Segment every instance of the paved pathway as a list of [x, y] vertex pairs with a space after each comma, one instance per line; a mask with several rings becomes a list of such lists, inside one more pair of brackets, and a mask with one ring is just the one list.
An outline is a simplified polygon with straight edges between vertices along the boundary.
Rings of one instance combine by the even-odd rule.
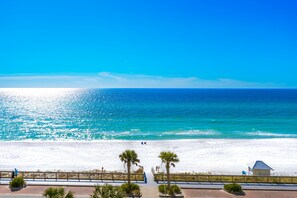
[[158, 194], [159, 195], [157, 187], [153, 186], [142, 186], [141, 188], [142, 196], [143, 194], [142, 198], [158, 198]]
[[185, 189], [187, 190], [183, 190], [183, 192], [186, 198], [235, 198], [296, 198], [297, 196], [297, 191], [266, 191], [260, 190], [245, 190], [245, 195], [243, 196], [238, 196], [230, 194], [222, 190], [204, 189]]
[[[19, 191], [17, 191], [11, 192], [11, 191], [8, 186], [9, 185], [1, 185], [0, 188], [0, 198], [22, 197], [28, 198], [27, 197], [41, 198], [44, 191], [49, 186], [28, 186], [25, 188]], [[65, 187], [66, 191], [67, 191], [71, 190], [75, 195], [75, 197], [80, 198], [85, 198], [90, 197], [90, 195], [94, 189], [93, 187]]]
[[[281, 191], [273, 190], [275, 191], [257, 190], [245, 190], [246, 196], [235, 196], [227, 193], [222, 190], [212, 189], [183, 189], [183, 192], [186, 198], [199, 198], [203, 197], [216, 198], [233, 198], [237, 197], [252, 198], [267, 198], [265, 197], [274, 198], [278, 198], [282, 197], [291, 198], [297, 198], [297, 191]], [[19, 191], [11, 192], [7, 185], [0, 185], [0, 198], [9, 198], [16, 197], [30, 198], [28, 197], [37, 198], [42, 198], [42, 192], [49, 186], [29, 186]], [[76, 198], [88, 198], [94, 189], [93, 187], [78, 187], [69, 186], [65, 189], [74, 192]], [[156, 186], [148, 186], [150, 185], [144, 186], [144, 185], [140, 187], [144, 198], [158, 198], [158, 192]]]
[[[290, 191], [288, 190], [297, 191], [297, 185], [293, 184], [273, 184], [257, 183], [253, 184], [243, 183], [241, 185], [243, 189], [250, 190], [285, 190]], [[171, 182], [174, 184], [178, 184], [181, 188], [192, 189], [223, 189], [223, 187], [225, 183], [220, 183], [222, 182], [216, 183], [205, 182], [197, 183], [179, 183]], [[159, 182], [159, 184], [163, 184], [163, 182]]]
[[[7, 185], [1, 185], [0, 188], [0, 198], [22, 197], [27, 198], [27, 197], [38, 198], [42, 198], [42, 194], [47, 187], [48, 189], [48, 186], [28, 186], [25, 188], [19, 191], [11, 192]], [[75, 197], [80, 198], [89, 198], [92, 193], [94, 189], [94, 187], [75, 187], [71, 186], [73, 187], [66, 187], [66, 191], [71, 190], [75, 195]], [[143, 193], [143, 198], [157, 198], [158, 196], [158, 192], [156, 187], [148, 186], [142, 186], [141, 189], [142, 195]]]

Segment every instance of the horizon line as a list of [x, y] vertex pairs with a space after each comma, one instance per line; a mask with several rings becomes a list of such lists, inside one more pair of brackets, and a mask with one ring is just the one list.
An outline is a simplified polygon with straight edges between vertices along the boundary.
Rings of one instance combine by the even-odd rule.
[[72, 87], [0, 87], [0, 90], [7, 89], [86, 89], [84, 90], [91, 89], [202, 89], [223, 90], [266, 90], [268, 89], [273, 90], [293, 90], [297, 89], [297, 87], [241, 87], [235, 88], [237, 87], [232, 88], [232, 87], [223, 88], [223, 87], [215, 88], [209, 87], [211, 88], [199, 87], [195, 88], [189, 87], [182, 87], [184, 88], [178, 87], [167, 87], [169, 88], [163, 87], [158, 88], [156, 87], [142, 87], [144, 88], [138, 87], [110, 87], [88, 88], [82, 88], [76, 87], [78, 88]]
[[167, 76], [140, 74], [130, 74], [106, 72], [100, 72], [96, 73], [68, 74], [27, 74], [0, 74], [0, 88], [99, 88], [103, 89], [112, 88], [146, 88], [150, 89], [155, 88], [165, 88], [203, 89], [209, 88], [216, 89], [269, 89], [292, 89], [297, 88], [296, 86], [289, 86], [285, 84], [277, 82], [259, 82], [245, 81], [227, 78], [207, 79], [200, 78], [196, 76], [180, 76], [176, 75]]

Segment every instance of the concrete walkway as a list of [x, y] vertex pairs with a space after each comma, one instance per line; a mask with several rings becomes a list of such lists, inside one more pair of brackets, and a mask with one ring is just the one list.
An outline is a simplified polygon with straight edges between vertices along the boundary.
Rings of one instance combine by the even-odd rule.
[[[13, 192], [9, 189], [8, 185], [1, 185], [0, 188], [0, 198], [4, 198], [19, 197], [30, 197], [42, 198], [42, 195], [45, 189], [49, 187], [47, 186], [28, 186], [19, 191], [15, 191]], [[80, 198], [89, 198], [94, 189], [93, 187], [65, 187], [67, 193], [70, 189], [75, 195], [75, 197]]]
[[185, 189], [187, 190], [183, 190], [183, 192], [186, 198], [235, 198], [296, 198], [297, 196], [297, 191], [275, 191], [255, 190], [244, 190], [245, 194], [244, 196], [240, 195], [239, 196], [233, 195], [222, 190], [204, 189]]
[[159, 197], [158, 188], [154, 186], [141, 186], [141, 188], [142, 198], [157, 198]]
[[[224, 198], [234, 198], [238, 197], [251, 198], [267, 198], [265, 197], [274, 198], [278, 198], [282, 197], [291, 198], [297, 198], [297, 191], [282, 191], [250, 190], [245, 190], [245, 196], [237, 196], [229, 194], [222, 190], [210, 189], [183, 189], [183, 192], [186, 198], [197, 198], [208, 197], [219, 198], [217, 197]], [[17, 197], [28, 198], [42, 198], [42, 192], [49, 186], [29, 186], [19, 191], [11, 192], [7, 185], [0, 185], [0, 198], [10, 198], [14, 197], [19, 198]], [[76, 198], [89, 198], [92, 193], [94, 189], [93, 187], [70, 187], [66, 187], [66, 191], [70, 190], [74, 193]], [[143, 194], [143, 198], [158, 198], [157, 187], [147, 186], [141, 186], [141, 190]]]
[[[256, 183], [240, 183], [243, 189], [248, 190], [274, 190], [297, 191], [297, 185], [295, 184], [274, 184]], [[194, 182], [190, 183], [180, 182], [171, 182], [172, 184], [176, 184], [180, 186], [181, 188], [190, 189], [223, 189], [223, 188], [226, 183], [216, 182], [218, 183], [202, 182], [198, 182], [200, 183]], [[160, 182], [157, 184], [164, 184], [164, 182]]]
[[[0, 198], [1, 198], [22, 197], [27, 198], [27, 197], [42, 198], [42, 195], [45, 189], [49, 187], [50, 186], [28, 186], [25, 188], [19, 191], [11, 192], [11, 191], [8, 186], [9, 185], [1, 185], [0, 188]], [[89, 198], [92, 193], [94, 189], [94, 187], [77, 187], [69, 186], [64, 188], [68, 191], [71, 190], [77, 198]], [[148, 186], [141, 186], [141, 191], [143, 195], [143, 198], [158, 198], [158, 192], [156, 187]]]
[[145, 169], [147, 180], [147, 184], [145, 185], [141, 185], [141, 190], [143, 198], [155, 198], [159, 197], [158, 188], [158, 184], [154, 181], [154, 177], [152, 172], [150, 171], [152, 170], [149, 170]]

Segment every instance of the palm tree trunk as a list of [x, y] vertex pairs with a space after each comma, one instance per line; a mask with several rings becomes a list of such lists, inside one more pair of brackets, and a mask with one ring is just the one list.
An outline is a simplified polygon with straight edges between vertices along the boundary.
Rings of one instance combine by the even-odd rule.
[[127, 164], [128, 174], [128, 184], [130, 187], [130, 175], [131, 163], [128, 162]]
[[168, 190], [169, 188], [170, 190], [170, 164], [168, 163], [166, 163], [167, 179]]

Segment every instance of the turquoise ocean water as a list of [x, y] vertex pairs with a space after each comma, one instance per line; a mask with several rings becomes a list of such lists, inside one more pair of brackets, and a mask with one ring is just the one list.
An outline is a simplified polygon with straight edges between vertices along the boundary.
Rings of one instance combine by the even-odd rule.
[[148, 89], [0, 89], [0, 140], [100, 140], [104, 139], [137, 140], [185, 139], [208, 138], [236, 138], [241, 139], [264, 138], [297, 138], [297, 90], [279, 89]]

